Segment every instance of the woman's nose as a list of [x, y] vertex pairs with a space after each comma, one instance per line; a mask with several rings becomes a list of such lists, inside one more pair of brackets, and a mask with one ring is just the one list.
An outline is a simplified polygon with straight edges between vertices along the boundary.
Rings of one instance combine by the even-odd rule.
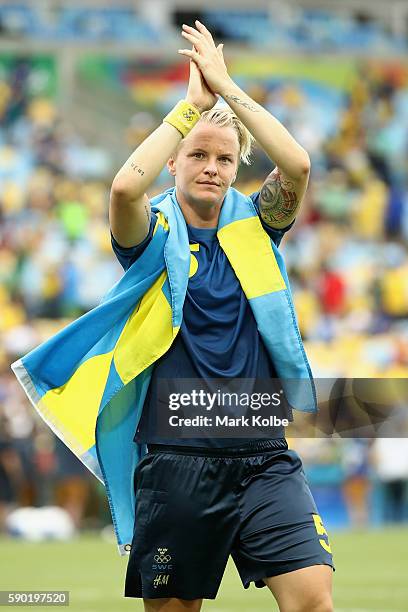
[[216, 175], [218, 171], [217, 172], [217, 167], [215, 163], [209, 162], [206, 167], [204, 171], [204, 173], [207, 173], [212, 175]]

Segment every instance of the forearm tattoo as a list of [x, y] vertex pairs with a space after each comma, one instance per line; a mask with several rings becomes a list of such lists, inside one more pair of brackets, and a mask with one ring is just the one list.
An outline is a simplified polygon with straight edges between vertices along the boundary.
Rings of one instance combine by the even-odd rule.
[[257, 108], [249, 103], [242, 100], [236, 96], [231, 94], [226, 94], [225, 97], [226, 100], [231, 100], [237, 104], [241, 105], [249, 110], [253, 112], [259, 112], [260, 110], [261, 109]]
[[144, 172], [139, 165], [134, 162], [131, 162], [131, 166], [134, 171], [139, 173], [142, 177], [144, 174]]
[[298, 198], [292, 181], [283, 179], [280, 173], [275, 172], [271, 174], [265, 182], [261, 190], [260, 199], [260, 211], [261, 217], [265, 223], [270, 225], [279, 224], [291, 220], [298, 206]]

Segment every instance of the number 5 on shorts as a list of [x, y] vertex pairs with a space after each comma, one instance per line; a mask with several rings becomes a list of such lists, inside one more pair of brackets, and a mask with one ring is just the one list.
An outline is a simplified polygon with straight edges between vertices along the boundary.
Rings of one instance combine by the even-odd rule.
[[319, 541], [321, 545], [328, 553], [332, 554], [331, 548], [329, 543], [328, 540], [328, 535], [321, 518], [320, 515], [314, 514], [312, 515], [314, 520], [316, 530], [318, 535], [324, 535], [327, 537], [327, 541], [321, 538], [320, 537]]

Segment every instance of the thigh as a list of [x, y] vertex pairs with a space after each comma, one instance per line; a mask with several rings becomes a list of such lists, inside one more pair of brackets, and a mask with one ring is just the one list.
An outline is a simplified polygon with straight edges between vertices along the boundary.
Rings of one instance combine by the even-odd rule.
[[186, 600], [174, 598], [169, 598], [165, 599], [159, 598], [161, 599], [144, 599], [144, 606], [145, 612], [200, 612], [202, 604], [202, 599], [190, 600]]
[[264, 581], [271, 591], [278, 603], [280, 612], [314, 612], [315, 610], [319, 612], [329, 612], [333, 609], [332, 598], [332, 568], [324, 565], [318, 565], [301, 569], [274, 577], [265, 578]]
[[318, 512], [307, 482], [299, 456], [293, 451], [287, 450], [269, 457], [265, 455], [262, 461], [252, 468], [252, 473], [242, 481], [242, 491], [239, 498], [240, 513], [241, 519], [239, 537], [233, 552], [233, 557], [245, 588], [253, 580], [258, 587], [264, 586], [263, 578], [275, 576], [317, 565], [333, 565], [331, 550], [327, 534]]
[[126, 579], [125, 596], [142, 597], [146, 599], [167, 598], [178, 598], [188, 600], [215, 597], [226, 565], [229, 553], [238, 525], [238, 513], [232, 491], [225, 490], [225, 475], [222, 464], [213, 459], [207, 462], [207, 458], [163, 453], [146, 460], [137, 475], [136, 515], [135, 526]]

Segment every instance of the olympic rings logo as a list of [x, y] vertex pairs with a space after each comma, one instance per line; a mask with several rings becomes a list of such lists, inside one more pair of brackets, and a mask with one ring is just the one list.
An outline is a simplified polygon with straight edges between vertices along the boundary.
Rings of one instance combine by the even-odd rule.
[[156, 554], [154, 557], [154, 560], [158, 563], [167, 563], [171, 560], [171, 556], [169, 555], [160, 555]]

